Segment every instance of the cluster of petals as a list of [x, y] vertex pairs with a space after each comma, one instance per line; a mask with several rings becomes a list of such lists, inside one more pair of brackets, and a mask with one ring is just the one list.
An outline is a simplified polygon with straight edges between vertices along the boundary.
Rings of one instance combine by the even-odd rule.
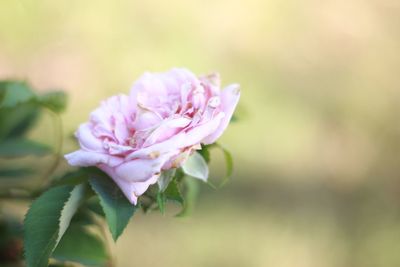
[[186, 69], [173, 69], [164, 73], [144, 73], [133, 85], [129, 95], [120, 94], [103, 101], [100, 106], [91, 113], [89, 121], [80, 125], [76, 135], [81, 149], [64, 156], [71, 166], [96, 166], [108, 174], [121, 189], [131, 203], [136, 205], [138, 197], [144, 193], [150, 185], [156, 183], [162, 171], [180, 167], [194, 150], [201, 149], [201, 145], [214, 143], [221, 135], [229, 123], [240, 96], [239, 87], [236, 83], [220, 90], [220, 80], [218, 74], [198, 77]]

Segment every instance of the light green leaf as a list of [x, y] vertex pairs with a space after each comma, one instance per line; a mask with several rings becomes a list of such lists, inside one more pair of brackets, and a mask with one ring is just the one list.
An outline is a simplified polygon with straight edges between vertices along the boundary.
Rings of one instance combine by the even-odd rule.
[[73, 215], [76, 211], [84, 195], [84, 188], [82, 184], [78, 186], [63, 186], [55, 187], [47, 191], [34, 201], [25, 217], [24, 226], [24, 247], [26, 263], [28, 267], [43, 267], [47, 266], [49, 257], [67, 229]]
[[221, 186], [225, 185], [229, 180], [233, 173], [233, 159], [231, 153], [221, 145], [217, 143], [215, 145], [222, 150], [222, 151], [224, 155], [226, 166], [226, 174], [220, 185]]
[[234, 113], [231, 118], [230, 121], [230, 123], [234, 123], [238, 121], [239, 120], [237, 115], [238, 114]]
[[212, 143], [214, 144], [203, 146], [202, 148], [199, 152], [208, 163], [210, 159], [210, 149], [217, 148], [221, 150], [223, 154], [225, 162], [226, 170], [225, 175], [222, 179], [222, 180], [218, 186], [214, 185], [211, 181], [207, 181], [209, 185], [214, 188], [218, 188], [223, 186], [228, 182], [229, 182], [231, 175], [232, 177], [233, 169], [233, 159], [231, 154], [228, 150], [218, 143]]
[[58, 243], [67, 229], [71, 220], [73, 216], [76, 212], [84, 197], [85, 196], [84, 187], [83, 185], [78, 185], [74, 187], [74, 188], [71, 192], [70, 197], [66, 203], [65, 204], [61, 215], [59, 229], [59, 234], [57, 239], [57, 243]]
[[101, 175], [97, 173], [92, 173], [90, 177], [89, 181], [93, 189], [99, 197], [101, 205], [105, 214], [108, 225], [114, 241], [116, 241], [123, 231], [136, 210], [137, 207], [130, 203], [125, 196], [121, 191], [117, 185], [112, 181], [112, 179], [105, 174]]
[[163, 171], [160, 176], [158, 180], [159, 191], [162, 192], [166, 189], [168, 185], [175, 175], [176, 171], [176, 169], [171, 169], [169, 170]]
[[199, 179], [205, 182], [207, 181], [209, 173], [209, 170], [206, 162], [202, 156], [197, 152], [196, 152], [191, 155], [183, 165], [182, 168], [185, 174]]
[[67, 103], [67, 96], [64, 92], [60, 91], [52, 91], [54, 92], [49, 92], [39, 97], [39, 103], [43, 106], [57, 113], [64, 111]]
[[73, 223], [68, 229], [60, 241], [52, 256], [55, 260], [74, 262], [82, 264], [86, 266], [107, 266], [108, 256], [104, 244], [100, 238], [90, 232], [84, 227], [77, 223]]
[[179, 217], [185, 217], [189, 215], [192, 211], [194, 208], [195, 203], [199, 192], [199, 188], [198, 181], [195, 179], [190, 178], [192, 177], [185, 177], [184, 181], [185, 189], [183, 192], [184, 205], [182, 211], [176, 216]]
[[31, 155], [41, 156], [47, 154], [51, 152], [51, 147], [34, 141], [22, 138], [17, 138], [13, 139], [9, 139], [0, 143], [0, 157], [15, 157]]

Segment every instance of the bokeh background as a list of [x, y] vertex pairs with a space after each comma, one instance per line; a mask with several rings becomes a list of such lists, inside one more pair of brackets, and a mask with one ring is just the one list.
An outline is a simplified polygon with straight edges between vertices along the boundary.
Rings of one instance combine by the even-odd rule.
[[[0, 78], [24, 78], [41, 90], [61, 88], [67, 91], [70, 98], [68, 110], [63, 116], [65, 137], [64, 153], [75, 148], [70, 136], [102, 99], [115, 94], [128, 92], [132, 82], [145, 71], [164, 71], [175, 66], [186, 67], [199, 74], [219, 71], [225, 85], [234, 82], [241, 83], [242, 95], [237, 114], [239, 120], [228, 128], [220, 142], [232, 151], [235, 161], [235, 175], [227, 186], [216, 191], [206, 186], [202, 187], [195, 211], [188, 219], [173, 218], [173, 212], [166, 214], [136, 215], [116, 245], [112, 245], [119, 266], [172, 266], [215, 267], [219, 266], [324, 267], [383, 267], [400, 266], [400, 84], [400, 2], [396, 0], [202, 0], [189, 1], [67, 0], [1, 0], [0, 5]], [[222, 155], [214, 153], [213, 178], [221, 176], [224, 170]], [[47, 141], [48, 127], [44, 121], [42, 128], [31, 134]]]

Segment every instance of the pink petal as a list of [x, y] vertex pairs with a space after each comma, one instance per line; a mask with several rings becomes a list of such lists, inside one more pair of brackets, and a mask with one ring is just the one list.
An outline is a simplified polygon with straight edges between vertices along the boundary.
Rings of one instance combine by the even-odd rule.
[[123, 159], [118, 157], [112, 156], [105, 154], [93, 152], [85, 151], [81, 149], [71, 153], [67, 154], [64, 156], [70, 165], [75, 166], [87, 167], [88, 166], [94, 166], [100, 164], [106, 164], [110, 166], [115, 166], [121, 164], [123, 161]]
[[163, 141], [169, 138], [175, 134], [176, 134], [177, 130], [183, 128], [188, 125], [191, 121], [190, 119], [182, 117], [178, 117], [178, 118], [167, 119], [161, 122], [161, 123], [147, 138], [143, 146], [147, 146], [152, 145], [157, 142]]
[[143, 182], [137, 182], [127, 181], [123, 179], [122, 179], [116, 174], [114, 169], [109, 167], [110, 166], [102, 165], [99, 167], [110, 176], [122, 191], [127, 198], [132, 204], [136, 205], [138, 197], [144, 193], [148, 188], [150, 185], [156, 183], [158, 179], [159, 175], [154, 175], [150, 177], [150, 178]]
[[181, 84], [188, 83], [197, 83], [198, 81], [198, 79], [195, 74], [188, 70], [189, 69], [181, 68], [173, 68], [173, 69], [165, 73], [165, 75], [168, 75], [172, 77]]
[[135, 122], [133, 124], [133, 128], [136, 130], [140, 131], [147, 130], [153, 127], [154, 127], [162, 122], [162, 118], [156, 113], [148, 110], [140, 109], [139, 108], [136, 118]]
[[115, 123], [114, 129], [114, 133], [116, 138], [119, 143], [119, 144], [123, 144], [128, 139], [130, 132], [129, 134], [129, 130], [127, 126], [127, 122], [125, 121], [125, 117], [121, 114], [120, 113], [114, 115], [114, 125]]
[[200, 125], [196, 126], [190, 130], [186, 133], [185, 144], [185, 146], [191, 146], [201, 143], [199, 142], [204, 142], [204, 139], [215, 132], [217, 130], [225, 116], [224, 112], [220, 112], [216, 117], [211, 120]]
[[154, 154], [150, 156], [154, 158], [140, 159], [134, 159], [123, 163], [115, 168], [115, 174], [119, 179], [123, 179], [127, 181], [134, 182], [143, 182], [147, 180], [154, 175], [161, 173], [161, 168], [164, 164], [171, 156], [168, 154], [161, 155], [157, 154]]
[[222, 110], [225, 114], [225, 117], [222, 119], [220, 124], [217, 130], [211, 134], [206, 138], [201, 141], [205, 144], [210, 144], [215, 142], [222, 134], [228, 125], [235, 109], [240, 97], [240, 94], [239, 85], [235, 84], [233, 84], [224, 89], [221, 94], [221, 104]]
[[75, 134], [79, 142], [81, 147], [87, 150], [99, 152], [101, 152], [104, 150], [102, 141], [95, 137], [89, 123], [85, 123], [80, 125], [78, 130]]
[[184, 133], [180, 133], [176, 135], [163, 142], [161, 142], [145, 148], [143, 148], [133, 152], [126, 157], [125, 160], [129, 160], [137, 158], [147, 158], [151, 156], [153, 154], [158, 154], [162, 155], [168, 153], [173, 153], [180, 149], [181, 148], [185, 147], [185, 142], [186, 134]]

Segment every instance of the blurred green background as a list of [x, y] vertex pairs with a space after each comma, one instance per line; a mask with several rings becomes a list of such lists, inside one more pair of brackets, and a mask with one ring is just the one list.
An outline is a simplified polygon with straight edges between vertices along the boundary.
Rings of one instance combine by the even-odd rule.
[[[186, 67], [199, 74], [220, 71], [224, 86], [234, 81], [241, 84], [242, 92], [237, 123], [232, 124], [221, 139], [221, 143], [231, 150], [235, 160], [235, 174], [228, 186], [216, 191], [204, 185], [195, 211], [189, 219], [175, 219], [172, 212], [165, 216], [155, 213], [148, 216], [136, 215], [116, 245], [111, 244], [119, 266], [192, 266], [353, 267], [400, 266], [400, 80], [400, 2], [395, 0], [258, 0], [148, 1], [2, 0], [0, 4], [0, 78], [25, 78], [38, 88], [64, 88], [70, 96], [69, 108], [63, 117], [65, 138], [64, 153], [75, 148], [69, 136], [103, 98], [119, 93], [127, 93], [133, 81], [145, 71], [164, 71], [175, 66]], [[214, 178], [223, 174], [223, 158], [216, 152], [212, 168]], [[44, 122], [42, 128], [31, 134], [39, 139], [48, 139], [50, 126]]]

